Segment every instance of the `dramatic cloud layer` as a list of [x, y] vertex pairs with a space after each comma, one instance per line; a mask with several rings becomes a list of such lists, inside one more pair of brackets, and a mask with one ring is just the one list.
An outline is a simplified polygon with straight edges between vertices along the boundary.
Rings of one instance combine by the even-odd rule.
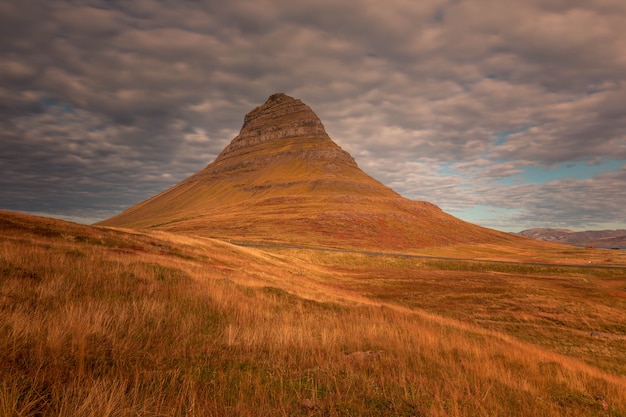
[[320, 116], [332, 138], [353, 155], [365, 171], [407, 197], [431, 201], [455, 215], [486, 226], [515, 231], [531, 227], [626, 228], [626, 3], [622, 0], [531, 0], [527, 1], [471, 0], [376, 1], [318, 0], [191, 1], [35, 0], [0, 4], [0, 208], [54, 215], [87, 222], [106, 218], [165, 189], [206, 166], [238, 132], [245, 114], [276, 91], [302, 99]]

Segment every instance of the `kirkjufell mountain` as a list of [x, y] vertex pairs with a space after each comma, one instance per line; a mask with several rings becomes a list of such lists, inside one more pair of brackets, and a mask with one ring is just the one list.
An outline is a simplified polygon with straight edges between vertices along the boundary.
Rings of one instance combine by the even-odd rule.
[[146, 228], [249, 242], [276, 242], [303, 245], [371, 249], [406, 250], [435, 246], [466, 243], [508, 243], [521, 238], [465, 222], [448, 214], [429, 202], [408, 200], [360, 170], [352, 155], [341, 149], [328, 135], [320, 119], [305, 103], [280, 92], [270, 96], [267, 101], [247, 114], [240, 132], [212, 163], [202, 170], [169, 189], [99, 224], [105, 226], [141, 229]]

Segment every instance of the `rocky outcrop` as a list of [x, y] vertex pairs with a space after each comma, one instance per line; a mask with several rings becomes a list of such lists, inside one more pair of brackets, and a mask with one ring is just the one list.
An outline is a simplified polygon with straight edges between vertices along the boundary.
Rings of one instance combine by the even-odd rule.
[[313, 111], [300, 100], [292, 98], [283, 93], [278, 93], [270, 96], [265, 103], [257, 107], [245, 115], [243, 125], [239, 135], [224, 149], [221, 155], [225, 155], [237, 149], [276, 139], [299, 136], [320, 136], [330, 140], [321, 121]]
[[[344, 151], [330, 139], [321, 121], [311, 108], [299, 100], [282, 93], [278, 93], [270, 96], [265, 103], [250, 111], [244, 118], [244, 123], [240, 132], [220, 154], [215, 160], [215, 164], [222, 164], [226, 161], [235, 159], [243, 155], [249, 155], [251, 150], [262, 144], [275, 149], [268, 158], [261, 152], [246, 159], [246, 164], [267, 164], [268, 160], [282, 157], [297, 158], [314, 161], [338, 161], [356, 166], [356, 163], [350, 154]], [[280, 149], [284, 145], [292, 145], [284, 149]]]

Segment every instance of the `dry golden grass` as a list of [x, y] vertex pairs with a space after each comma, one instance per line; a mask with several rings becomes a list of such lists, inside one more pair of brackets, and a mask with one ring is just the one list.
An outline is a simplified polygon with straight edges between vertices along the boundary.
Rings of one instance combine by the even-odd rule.
[[[430, 312], [497, 331], [595, 365], [613, 373], [626, 375], [626, 366], [623, 360], [626, 354], [626, 267], [603, 268], [587, 264], [577, 266], [521, 264], [480, 261], [462, 261], [442, 259], [426, 259], [386, 256], [371, 256], [351, 253], [281, 250], [282, 254], [298, 258], [302, 261], [326, 266], [342, 279], [329, 280], [328, 284], [345, 291], [354, 291], [373, 300]], [[575, 250], [585, 259], [597, 257], [596, 251]], [[575, 249], [561, 247], [562, 251], [569, 252]], [[556, 259], [564, 254], [552, 253]]]
[[[488, 329], [444, 312], [431, 313], [408, 303], [394, 301], [381, 273], [390, 269], [402, 275], [418, 265], [405, 261], [332, 254], [240, 248], [218, 241], [160, 233], [123, 232], [75, 225], [0, 212], [0, 415], [14, 416], [261, 416], [265, 415], [366, 416], [626, 416], [626, 379], [599, 367], [514, 338], [497, 329]], [[423, 265], [424, 272], [454, 272], [449, 265]], [[555, 284], [552, 296], [563, 289]]]

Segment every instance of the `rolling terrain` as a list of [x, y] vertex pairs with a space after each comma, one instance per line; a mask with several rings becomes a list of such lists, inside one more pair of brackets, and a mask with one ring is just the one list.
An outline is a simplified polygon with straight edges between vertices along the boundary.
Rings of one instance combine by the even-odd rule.
[[[0, 216], [0, 415], [41, 416], [121, 416], [132, 415], [249, 416], [291, 415], [366, 416], [622, 416], [626, 414], [626, 370], [623, 363], [626, 329], [626, 259], [614, 259], [610, 269], [461, 261], [288, 248], [254, 248], [237, 246], [220, 240], [154, 231], [110, 229], [4, 212]], [[555, 247], [533, 254], [550, 262], [573, 257], [601, 264], [608, 251]], [[496, 246], [479, 249], [497, 256]]]

